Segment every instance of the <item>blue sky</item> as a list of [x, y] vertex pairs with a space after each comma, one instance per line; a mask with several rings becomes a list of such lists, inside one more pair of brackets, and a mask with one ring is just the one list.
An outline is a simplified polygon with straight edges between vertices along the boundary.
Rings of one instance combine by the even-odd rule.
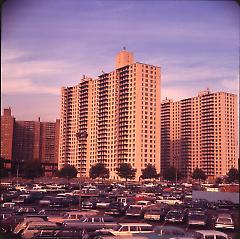
[[38, 115], [43, 120], [53, 121], [59, 117], [60, 105], [60, 86], [70, 86], [78, 83], [83, 74], [95, 78], [103, 71], [108, 72], [114, 70], [114, 57], [125, 46], [129, 51], [134, 52], [136, 61], [161, 66], [162, 70], [162, 98], [168, 97], [177, 100], [194, 96], [201, 90], [208, 88], [212, 91], [223, 91], [238, 93], [239, 63], [239, 7], [235, 1], [182, 1], [138, 0], [106, 0], [102, 1], [92, 0], [7, 0], [3, 6], [2, 13], [2, 102], [1, 107], [11, 107], [14, 115], [18, 120], [37, 120]]

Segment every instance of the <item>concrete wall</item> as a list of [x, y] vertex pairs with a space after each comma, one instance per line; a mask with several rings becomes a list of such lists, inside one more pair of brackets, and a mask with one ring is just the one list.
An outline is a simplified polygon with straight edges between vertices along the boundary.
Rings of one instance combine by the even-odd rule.
[[239, 193], [227, 192], [217, 192], [199, 191], [192, 191], [192, 198], [195, 199], [205, 199], [211, 202], [219, 200], [228, 200], [233, 202], [234, 203], [239, 203]]

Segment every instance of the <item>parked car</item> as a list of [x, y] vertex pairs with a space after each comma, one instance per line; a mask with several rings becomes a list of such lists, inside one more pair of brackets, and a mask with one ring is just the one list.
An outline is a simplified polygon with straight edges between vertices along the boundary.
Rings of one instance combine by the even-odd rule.
[[232, 217], [231, 214], [225, 213], [223, 214], [219, 214], [216, 219], [215, 224], [215, 228], [218, 229], [235, 229], [234, 222]]
[[29, 197], [30, 199], [30, 194], [22, 194], [18, 196], [18, 197], [13, 199], [12, 202], [19, 204], [24, 204]]
[[170, 205], [174, 205], [183, 204], [183, 201], [178, 199], [174, 197], [166, 197], [162, 199], [157, 199], [156, 202], [159, 203], [164, 203]]
[[226, 234], [222, 232], [214, 230], [197, 230], [197, 231], [192, 234], [194, 234], [194, 238], [199, 239], [211, 239], [209, 238], [214, 239], [230, 239], [230, 237]]
[[15, 214], [17, 215], [24, 214], [29, 213], [27, 214], [32, 214], [37, 213], [37, 209], [34, 207], [20, 207], [16, 210]]
[[216, 202], [216, 206], [217, 208], [226, 209], [234, 209], [235, 206], [233, 202], [226, 200], [219, 200]]
[[13, 191], [9, 191], [3, 194], [2, 195], [2, 201], [5, 202], [12, 202], [12, 200], [18, 197], [21, 193], [20, 191], [14, 190]]
[[123, 215], [125, 212], [127, 208], [127, 206], [124, 206], [123, 203], [117, 202], [113, 202], [111, 203], [110, 203], [109, 207], [106, 209], [105, 214], [110, 215]]
[[83, 230], [77, 230], [79, 229], [71, 230], [65, 230], [61, 228], [62, 229], [55, 228], [57, 229], [52, 230], [51, 228], [50, 230], [48, 229], [40, 230], [40, 231], [34, 234], [33, 239], [80, 239], [78, 238], [86, 239], [84, 238], [88, 239], [88, 234]]
[[129, 205], [134, 203], [134, 199], [132, 197], [128, 197], [118, 196], [117, 198], [117, 202], [119, 202], [123, 203], [124, 206], [129, 206]]
[[82, 202], [82, 208], [89, 209], [95, 209], [96, 207], [96, 205], [98, 201], [96, 198], [91, 198]]
[[98, 235], [102, 234], [107, 235], [121, 236], [125, 236], [137, 234], [142, 233], [148, 233], [153, 232], [153, 226], [149, 224], [145, 223], [119, 223], [117, 226], [111, 229], [107, 229], [97, 230], [96, 233]]
[[23, 220], [23, 216], [13, 215], [4, 219], [0, 222], [0, 227], [1, 231], [8, 233], [13, 232], [13, 231], [18, 224]]
[[20, 233], [22, 238], [27, 239], [29, 239], [33, 237], [35, 233], [36, 233], [43, 228], [53, 228], [51, 229], [57, 228], [57, 224], [52, 222], [48, 222], [47, 221], [43, 222], [32, 222], [28, 223], [24, 229]]
[[186, 217], [186, 210], [178, 209], [172, 209], [174, 210], [170, 210], [167, 214], [165, 218], [165, 222], [183, 223]]
[[84, 229], [88, 231], [93, 231], [98, 229], [107, 228], [112, 228], [116, 226], [117, 224], [114, 220], [114, 218], [109, 216], [85, 216], [78, 220], [67, 220], [63, 221], [62, 225], [66, 228], [73, 228]]
[[170, 208], [166, 205], [162, 205], [151, 207], [144, 213], [144, 219], [147, 220], [151, 220], [156, 221], [156, 220], [158, 221], [163, 220], [167, 213], [169, 209]]
[[104, 199], [102, 200], [101, 200], [97, 202], [96, 203], [96, 208], [103, 209], [104, 209], [108, 208], [110, 204], [110, 200], [108, 199]]
[[207, 224], [207, 219], [208, 219], [207, 215], [205, 211], [201, 211], [193, 210], [195, 211], [190, 211], [188, 214], [188, 225], [191, 226], [206, 226]]
[[43, 198], [39, 200], [38, 204], [41, 206], [49, 206], [50, 205], [52, 200], [53, 200], [54, 197], [52, 196], [47, 196], [43, 197]]
[[67, 198], [65, 197], [57, 196], [59, 197], [56, 197], [52, 199], [50, 205], [48, 206], [56, 208], [67, 207], [69, 206], [69, 202], [65, 199]]
[[134, 205], [130, 205], [128, 209], [126, 211], [126, 216], [137, 217], [142, 217], [144, 214], [144, 209], [143, 205], [139, 205], [133, 204]]
[[2, 210], [3, 208], [6, 209], [4, 208], [9, 209], [14, 209], [14, 208], [16, 205], [16, 203], [12, 202], [4, 202], [6, 203], [2, 203], [1, 206]]
[[181, 237], [188, 236], [188, 234], [184, 229], [174, 226], [156, 226], [153, 231], [159, 236], [163, 237], [164, 238], [169, 237], [173, 238], [174, 237]]
[[43, 218], [39, 217], [30, 217], [28, 218], [24, 218], [24, 220], [18, 223], [18, 224], [15, 228], [13, 232], [15, 234], [21, 234], [25, 229], [31, 222], [43, 222], [44, 224], [45, 220]]
[[48, 217], [48, 221], [59, 223], [63, 223], [65, 221], [75, 220], [79, 220], [84, 216], [93, 216], [97, 214], [97, 211], [91, 210], [87, 211], [73, 211], [65, 212], [62, 216], [54, 215], [49, 215]]
[[10, 212], [1, 212], [0, 215], [0, 222], [7, 219], [8, 218], [12, 216], [12, 213]]
[[139, 200], [141, 201], [137, 201], [136, 205], [142, 205], [144, 209], [145, 208], [149, 208], [148, 207], [153, 205], [154, 204], [150, 201], [146, 200]]

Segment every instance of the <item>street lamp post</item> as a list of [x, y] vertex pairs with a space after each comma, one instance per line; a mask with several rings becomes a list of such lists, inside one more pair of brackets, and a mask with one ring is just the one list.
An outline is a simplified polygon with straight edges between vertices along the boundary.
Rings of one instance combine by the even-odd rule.
[[175, 155], [173, 155], [174, 160], [176, 161], [175, 164], [176, 165], [175, 172], [175, 179], [177, 185], [177, 175], [178, 171], [177, 173], [178, 169], [178, 157]]
[[80, 211], [82, 209], [81, 200], [82, 202], [81, 198], [81, 194], [82, 190], [81, 192], [82, 182], [82, 169], [83, 153], [82, 147], [83, 145], [83, 141], [87, 139], [87, 135], [88, 136], [86, 131], [80, 131], [76, 133], [76, 138], [77, 136], [78, 141], [81, 141], [80, 154], [80, 167], [79, 184], [79, 209]]

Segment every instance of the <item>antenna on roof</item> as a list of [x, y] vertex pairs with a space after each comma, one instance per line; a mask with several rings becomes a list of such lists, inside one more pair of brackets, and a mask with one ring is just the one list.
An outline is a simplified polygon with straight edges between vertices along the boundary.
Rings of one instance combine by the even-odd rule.
[[105, 73], [102, 69], [102, 73], [105, 74]]
[[126, 47], [124, 45], [123, 50], [126, 50]]

